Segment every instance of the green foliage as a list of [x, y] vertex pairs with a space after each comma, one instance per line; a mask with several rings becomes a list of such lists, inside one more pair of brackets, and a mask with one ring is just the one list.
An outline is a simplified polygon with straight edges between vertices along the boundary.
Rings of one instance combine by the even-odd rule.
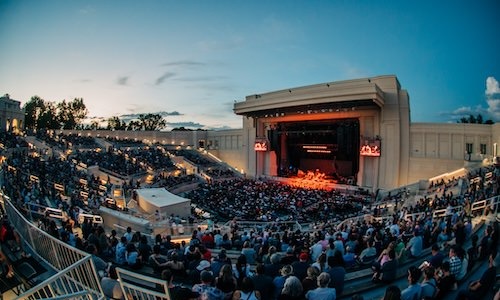
[[139, 117], [139, 121], [141, 125], [141, 129], [142, 129], [146, 131], [155, 131], [160, 130], [165, 128], [167, 124], [165, 120], [160, 114], [153, 114], [149, 113], [147, 114], [140, 114]]
[[490, 119], [484, 121], [483, 116], [480, 114], [476, 115], [478, 116], [470, 115], [468, 116], [470, 117], [463, 117], [456, 123], [480, 124], [494, 124], [494, 122]]
[[57, 104], [43, 99], [38, 96], [33, 96], [23, 107], [25, 111], [25, 125], [27, 129], [74, 129], [81, 127], [81, 123], [85, 118], [88, 112], [82, 98], [76, 98], [72, 101], [67, 102], [64, 100]]

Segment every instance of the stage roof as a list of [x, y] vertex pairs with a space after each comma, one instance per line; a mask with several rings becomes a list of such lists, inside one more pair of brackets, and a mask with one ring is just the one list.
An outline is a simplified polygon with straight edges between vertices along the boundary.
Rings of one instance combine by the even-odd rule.
[[190, 200], [171, 193], [164, 188], [146, 188], [144, 189], [137, 189], [136, 191], [139, 197], [144, 199], [153, 205], [160, 207], [177, 204], [191, 201]]

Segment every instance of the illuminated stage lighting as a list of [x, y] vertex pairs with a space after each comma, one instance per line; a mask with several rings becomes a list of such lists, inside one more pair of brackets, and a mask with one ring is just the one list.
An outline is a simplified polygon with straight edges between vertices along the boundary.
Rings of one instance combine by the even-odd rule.
[[327, 149], [327, 146], [321, 145], [305, 145], [304, 144], [303, 149]]
[[326, 153], [328, 154], [332, 152], [329, 150], [324, 150], [312, 149], [308, 149], [307, 152], [310, 153]]

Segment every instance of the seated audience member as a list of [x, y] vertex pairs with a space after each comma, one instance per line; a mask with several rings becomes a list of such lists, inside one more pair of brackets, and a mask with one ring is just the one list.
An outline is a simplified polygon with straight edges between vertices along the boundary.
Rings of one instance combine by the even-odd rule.
[[128, 243], [130, 244], [127, 244], [126, 252], [125, 256], [127, 265], [134, 269], [138, 269], [142, 267], [141, 258], [138, 251], [133, 243]]
[[338, 251], [336, 251], [333, 257], [328, 257], [328, 262], [329, 268], [327, 272], [330, 276], [331, 280], [329, 286], [335, 288], [337, 296], [343, 295], [342, 294], [344, 287], [345, 276], [346, 272], [343, 266], [344, 263], [342, 254]]
[[199, 294], [201, 296], [207, 290], [212, 287], [213, 287], [213, 283], [214, 279], [212, 273], [209, 271], [205, 270], [200, 273], [200, 283], [194, 284], [192, 287], [192, 291]]
[[250, 278], [246, 277], [244, 277], [241, 284], [240, 289], [239, 289], [235, 291], [232, 297], [233, 300], [241, 300], [239, 299], [248, 300], [262, 300], [261, 295], [259, 291], [255, 289], [253, 282]]
[[401, 291], [398, 286], [392, 285], [387, 287], [383, 298], [382, 300], [401, 300]]
[[122, 265], [126, 263], [126, 259], [125, 255], [127, 250], [127, 238], [124, 236], [122, 236], [119, 243], [117, 244], [115, 254], [115, 262], [120, 265]]
[[292, 266], [294, 271], [294, 275], [299, 278], [300, 282], [301, 281], [307, 276], [307, 270], [310, 265], [307, 261], [308, 261], [308, 254], [306, 253], [301, 253], [299, 256], [299, 261], [293, 261]]
[[357, 262], [362, 265], [372, 264], [375, 259], [376, 259], [377, 255], [376, 250], [373, 246], [373, 241], [368, 239], [367, 244], [367, 248], [364, 249], [357, 258]]
[[174, 275], [168, 268], [161, 273], [161, 278], [166, 281], [169, 291], [171, 300], [184, 300], [197, 299], [199, 296], [199, 294], [190, 290], [190, 289], [181, 286], [177, 286], [173, 284], [173, 281]]
[[335, 300], [336, 298], [336, 292], [335, 288], [332, 288], [328, 287], [330, 282], [330, 276], [328, 273], [324, 272], [317, 277], [317, 283], [318, 287], [315, 289], [306, 292], [305, 297], [309, 300]]
[[224, 299], [231, 299], [232, 296], [237, 287], [237, 281], [232, 272], [232, 268], [231, 265], [227, 264], [223, 266], [215, 279], [215, 286], [222, 291], [225, 295]]
[[435, 278], [437, 282], [437, 293], [435, 298], [437, 299], [441, 299], [447, 295], [454, 287], [456, 283], [456, 281], [454, 275], [450, 273], [450, 264], [448, 261], [444, 261], [446, 262], [443, 262], [439, 270], [435, 273]]
[[327, 257], [325, 253], [321, 253], [317, 259], [311, 266], [316, 267], [319, 271], [320, 273], [326, 271], [328, 268], [327, 261]]
[[431, 266], [432, 266], [436, 269], [440, 267], [444, 259], [444, 255], [440, 252], [439, 245], [437, 244], [433, 244], [431, 248], [431, 257], [429, 258], [429, 262]]
[[119, 299], [124, 300], [125, 298], [119, 282], [118, 281], [118, 276], [116, 271], [116, 267], [112, 265], [111, 264], [108, 268], [107, 272], [108, 276], [103, 277], [101, 280], [101, 285], [104, 295], [109, 298], [119, 300]]
[[[15, 274], [12, 265], [8, 259], [6, 255], [5, 256], [0, 246], [0, 262], [2, 270], [4, 269], [4, 267], [3, 265], [5, 264], [7, 268], [7, 274], [5, 274], [5, 277], [9, 279], [15, 276]], [[4, 276], [4, 274], [1, 275]]]
[[343, 257], [346, 269], [354, 266], [356, 262], [355, 255], [352, 251], [351, 247], [349, 246], [347, 246], [344, 254]]
[[281, 268], [280, 272], [281, 276], [277, 276], [273, 279], [274, 291], [274, 299], [277, 299], [281, 293], [282, 290], [285, 282], [288, 277], [292, 276], [293, 272], [293, 268], [289, 265], [285, 265]]
[[86, 252], [90, 254], [91, 254], [91, 256], [97, 271], [100, 277], [104, 277], [102, 276], [107, 272], [108, 264], [103, 259], [98, 256], [97, 255], [97, 249], [93, 244], [89, 244], [87, 247]]
[[252, 248], [249, 241], [248, 240], [244, 242], [242, 247], [241, 254], [245, 255], [248, 264], [255, 264], [257, 258], [257, 254], [254, 248]]
[[231, 261], [227, 256], [226, 251], [225, 249], [221, 249], [221, 250], [217, 257], [212, 258], [211, 265], [211, 270], [213, 273], [214, 274], [219, 274], [219, 273], [221, 269], [224, 265], [230, 265], [231, 267]]
[[273, 278], [269, 276], [265, 273], [264, 265], [259, 263], [256, 267], [255, 272], [256, 272], [255, 276], [251, 277], [252, 280], [254, 284], [254, 288], [260, 292], [261, 298], [263, 300], [268, 300], [272, 299], [274, 285], [273, 287]]
[[429, 265], [423, 268], [423, 280], [420, 284], [421, 288], [421, 298], [425, 300], [428, 299], [434, 299], [434, 297], [437, 291], [437, 284], [434, 277], [435, 272], [435, 268], [431, 265]]
[[165, 256], [161, 254], [161, 246], [159, 245], [154, 245], [153, 248], [153, 254], [151, 254], [148, 260], [149, 264], [153, 269], [154, 272], [157, 273], [161, 274], [163, 270], [167, 268], [166, 264], [168, 260], [169, 259]]
[[318, 268], [314, 266], [312, 266], [307, 269], [307, 275], [302, 281], [302, 282], [304, 293], [306, 293], [310, 290], [312, 290], [318, 287], [317, 282], [317, 278], [321, 272], [320, 272]]
[[479, 280], [472, 281], [466, 289], [460, 291], [456, 299], [459, 300], [476, 300], [480, 299], [486, 295], [492, 288], [495, 283], [496, 278], [497, 266], [496, 267], [497, 262], [495, 260], [497, 255], [497, 251], [493, 251], [489, 256], [489, 264], [488, 269], [484, 272]]
[[397, 262], [395, 251], [391, 249], [388, 254], [389, 259], [384, 263], [378, 272], [374, 274], [374, 281], [376, 282], [381, 281], [385, 283], [390, 283], [394, 281], [396, 279], [398, 267], [398, 260]]
[[461, 271], [462, 263], [460, 259], [457, 254], [457, 250], [456, 246], [451, 246], [449, 252], [449, 258], [450, 272], [453, 276], [454, 275], [456, 281]]
[[410, 300], [421, 299], [421, 287], [419, 283], [418, 282], [420, 278], [421, 274], [421, 270], [416, 267], [413, 266], [409, 268], [408, 273], [408, 278], [409, 286], [401, 292], [401, 300]]
[[406, 250], [409, 250], [408, 255], [411, 257], [418, 257], [421, 255], [423, 248], [423, 242], [422, 238], [417, 230], [414, 230], [413, 236], [409, 241], [406, 247]]
[[165, 264], [165, 266], [171, 270], [174, 275], [174, 276], [178, 276], [182, 277], [186, 276], [186, 269], [183, 261], [180, 260], [178, 256], [177, 252], [172, 252], [170, 256], [170, 258]]
[[295, 276], [289, 276], [285, 281], [283, 287], [279, 296], [278, 295], [278, 300], [299, 300], [303, 299], [303, 288], [301, 283], [299, 279]]
[[233, 266], [233, 274], [237, 280], [240, 285], [244, 277], [252, 277], [252, 273], [250, 269], [250, 265], [248, 264], [246, 260], [246, 256], [244, 254], [240, 254], [240, 255], [237, 260], [237, 261]]

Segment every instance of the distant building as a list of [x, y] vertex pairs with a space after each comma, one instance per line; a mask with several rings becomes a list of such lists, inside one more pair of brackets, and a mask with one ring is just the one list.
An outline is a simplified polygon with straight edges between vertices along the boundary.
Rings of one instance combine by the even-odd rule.
[[5, 94], [4, 96], [0, 97], [0, 132], [15, 132], [22, 131], [24, 127], [24, 123], [25, 115], [24, 111], [21, 107], [21, 102], [16, 100], [11, 99], [9, 95]]

